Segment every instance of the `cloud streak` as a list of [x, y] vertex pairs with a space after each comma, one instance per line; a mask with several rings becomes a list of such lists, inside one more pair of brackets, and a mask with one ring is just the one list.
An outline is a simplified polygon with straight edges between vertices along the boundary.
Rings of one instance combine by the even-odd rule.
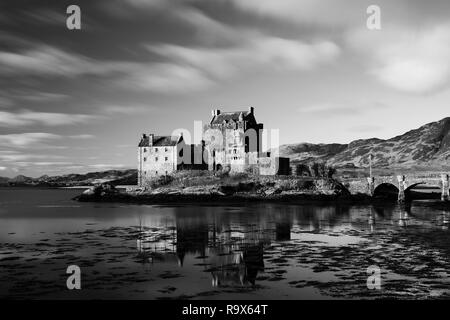
[[0, 127], [9, 127], [26, 126], [35, 125], [54, 126], [71, 125], [76, 124], [85, 123], [92, 120], [99, 119], [99, 116], [94, 115], [80, 114], [57, 113], [45, 112], [38, 112], [27, 110], [22, 110], [24, 111], [16, 112], [0, 111]]
[[46, 159], [46, 160], [53, 159], [63, 159], [66, 157], [62, 156], [43, 154], [32, 154], [16, 152], [10, 152], [4, 153], [0, 151], [0, 161], [8, 162], [12, 162], [25, 161], [31, 160]]
[[[196, 87], [208, 86], [221, 79], [228, 78], [247, 71], [266, 69], [277, 71], [284, 70], [305, 71], [333, 61], [339, 56], [341, 51], [338, 45], [330, 41], [317, 41], [313, 43], [308, 43], [300, 40], [266, 36], [259, 34], [249, 35], [250, 40], [245, 43], [234, 47], [218, 48], [187, 47], [174, 45], [146, 45], [149, 51], [163, 57], [168, 58], [171, 64], [167, 64], [166, 68], [157, 73], [161, 77], [156, 82], [168, 87], [169, 82], [178, 84], [179, 80], [186, 85], [187, 78], [191, 78]], [[172, 68], [190, 71], [181, 73], [171, 73]], [[162, 79], [167, 79], [167, 84]]]
[[[49, 143], [53, 143], [64, 138], [77, 139], [86, 139], [93, 138], [93, 136], [85, 134], [68, 136], [64, 136], [50, 133], [38, 132], [31, 132], [27, 133], [10, 134], [0, 135], [0, 146], [21, 148], [28, 147], [39, 147], [48, 146]], [[53, 146], [51, 147], [60, 148], [66, 148], [61, 146]]]
[[448, 58], [450, 54], [450, 25], [439, 25], [419, 31], [392, 26], [387, 33], [372, 32], [365, 30], [356, 30], [348, 34], [348, 41], [353, 48], [364, 53], [369, 58], [368, 73], [372, 75], [382, 83], [400, 91], [411, 93], [422, 94], [438, 91], [448, 85], [450, 78], [450, 62]]
[[17, 147], [25, 147], [33, 145], [37, 145], [48, 142], [56, 140], [61, 138], [61, 136], [55, 134], [38, 132], [32, 133], [26, 133], [12, 134], [0, 135], [0, 146]]

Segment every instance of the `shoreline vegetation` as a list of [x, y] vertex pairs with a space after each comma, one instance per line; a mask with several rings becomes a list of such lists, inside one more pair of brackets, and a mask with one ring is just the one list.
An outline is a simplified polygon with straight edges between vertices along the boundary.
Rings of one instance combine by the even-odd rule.
[[215, 173], [207, 171], [180, 171], [172, 175], [162, 176], [149, 182], [144, 187], [129, 187], [125, 190], [120, 190], [110, 183], [102, 183], [91, 188], [73, 199], [82, 202], [114, 202], [144, 204], [184, 203], [200, 203], [205, 202], [212, 203], [216, 202], [220, 203], [271, 202], [320, 202], [324, 201], [355, 202], [371, 202], [371, 197], [365, 194], [351, 195], [345, 187], [335, 179], [327, 177], [319, 178], [295, 176], [261, 176], [250, 173], [238, 173], [234, 174], [221, 172]]

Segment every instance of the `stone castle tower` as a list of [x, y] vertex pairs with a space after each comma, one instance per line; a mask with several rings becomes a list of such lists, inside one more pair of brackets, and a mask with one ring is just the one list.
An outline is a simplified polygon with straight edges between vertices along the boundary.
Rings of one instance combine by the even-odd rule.
[[[257, 160], [260, 155], [261, 149], [261, 136], [263, 128], [263, 124], [257, 122], [255, 118], [254, 108], [250, 107], [247, 111], [222, 112], [219, 110], [212, 110], [212, 117], [208, 125], [205, 126], [205, 130], [204, 137], [209, 156], [208, 165], [208, 170], [221, 170], [228, 166], [231, 171], [243, 172], [248, 166], [257, 164]], [[219, 142], [216, 136], [219, 136]], [[209, 137], [214, 134], [213, 138]]]

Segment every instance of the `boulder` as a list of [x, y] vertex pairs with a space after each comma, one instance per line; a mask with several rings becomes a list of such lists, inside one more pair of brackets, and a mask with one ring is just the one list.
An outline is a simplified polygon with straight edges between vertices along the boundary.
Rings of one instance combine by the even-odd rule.
[[82, 194], [87, 195], [93, 195], [94, 193], [94, 187], [84, 190]]
[[92, 190], [92, 194], [96, 196], [103, 196], [112, 194], [116, 194], [120, 191], [119, 190], [115, 188], [115, 186], [110, 183], [106, 182], [104, 183], [98, 184], [93, 187]]
[[265, 195], [268, 196], [272, 195], [279, 194], [283, 191], [282, 190], [278, 188], [272, 188], [274, 187], [270, 188], [264, 191]]

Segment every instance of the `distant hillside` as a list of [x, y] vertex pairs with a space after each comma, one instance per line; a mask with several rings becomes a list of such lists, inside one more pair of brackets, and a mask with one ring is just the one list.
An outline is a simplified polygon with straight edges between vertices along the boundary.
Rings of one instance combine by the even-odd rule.
[[[324, 162], [337, 168], [367, 168], [369, 164], [369, 158], [372, 154], [372, 168], [405, 169], [411, 168], [427, 170], [438, 169], [450, 170], [450, 117], [435, 122], [430, 123], [399, 136], [385, 140], [376, 138], [356, 140], [348, 144], [315, 144], [305, 143], [285, 145], [280, 147], [280, 155], [290, 157], [292, 164], [318, 162]], [[110, 182], [117, 185], [137, 185], [137, 169], [113, 170], [101, 172], [94, 172], [83, 174], [71, 174], [59, 176], [49, 176], [45, 175], [38, 178], [32, 178], [21, 175], [12, 178], [0, 177], [0, 185], [7, 186], [67, 186], [90, 185], [103, 182]]]
[[110, 182], [116, 185], [137, 185], [137, 170], [133, 169], [128, 170], [111, 170], [100, 172], [92, 172], [84, 174], [70, 174], [59, 176], [51, 176], [45, 175], [38, 178], [33, 178], [20, 175], [13, 178], [0, 177], [0, 185], [7, 186], [40, 186], [57, 187], [70, 186], [93, 185], [97, 183]]
[[372, 154], [372, 164], [374, 168], [422, 168], [426, 169], [447, 167], [450, 168], [450, 118], [446, 118], [437, 122], [433, 122], [399, 136], [386, 140], [376, 138], [356, 140], [348, 144], [310, 144], [304, 143], [298, 144], [284, 145], [280, 147], [280, 155], [290, 157], [292, 163], [306, 163], [316, 161], [322, 161], [339, 168], [349, 168], [353, 167], [360, 168], [367, 168], [369, 165], [369, 158]]

